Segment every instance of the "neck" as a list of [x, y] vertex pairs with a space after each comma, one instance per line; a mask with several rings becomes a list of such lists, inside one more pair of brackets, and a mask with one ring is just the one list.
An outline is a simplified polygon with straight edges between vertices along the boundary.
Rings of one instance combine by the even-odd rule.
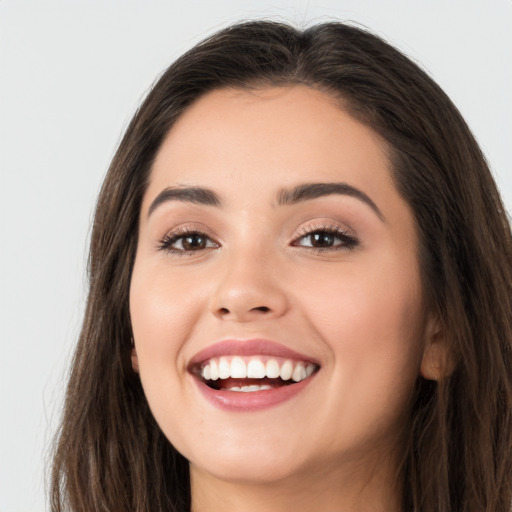
[[389, 471], [389, 468], [375, 467], [370, 473], [353, 468], [344, 471], [339, 469], [334, 470], [325, 468], [321, 471], [313, 471], [309, 468], [303, 475], [297, 475], [277, 481], [267, 482], [244, 482], [223, 480], [205, 472], [191, 464], [190, 472], [191, 480], [192, 512], [212, 512], [220, 510], [224, 512], [287, 512], [291, 510], [302, 512], [320, 511], [325, 512], [401, 512], [401, 491], [398, 487], [396, 473]]

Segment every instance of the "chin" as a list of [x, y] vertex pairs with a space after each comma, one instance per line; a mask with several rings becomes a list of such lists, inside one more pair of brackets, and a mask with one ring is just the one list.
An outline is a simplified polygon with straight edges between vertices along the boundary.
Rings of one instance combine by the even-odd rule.
[[220, 480], [243, 484], [266, 484], [288, 479], [303, 473], [308, 466], [308, 459], [301, 445], [295, 447], [295, 443], [278, 442], [257, 438], [250, 440], [247, 435], [242, 441], [225, 439], [225, 442], [211, 440], [210, 446], [203, 445], [200, 451], [195, 447], [192, 453], [180, 452], [191, 462], [191, 467], [208, 474]]
[[250, 485], [269, 484], [299, 477], [304, 471], [303, 465], [294, 460], [287, 460], [281, 457], [265, 458], [261, 457], [251, 458], [249, 454], [241, 454], [241, 457], [235, 457], [222, 460], [219, 464], [212, 464], [211, 461], [198, 461], [198, 464], [191, 463], [191, 470], [194, 466], [201, 472], [206, 473], [219, 480], [244, 485]]

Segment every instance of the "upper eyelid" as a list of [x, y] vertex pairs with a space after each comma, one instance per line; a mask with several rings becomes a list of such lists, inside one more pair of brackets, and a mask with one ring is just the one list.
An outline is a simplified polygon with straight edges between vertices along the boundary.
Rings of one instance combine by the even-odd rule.
[[335, 233], [342, 233], [354, 237], [356, 236], [353, 230], [348, 226], [344, 224], [334, 223], [336, 222], [321, 222], [313, 224], [308, 225], [304, 225], [299, 228], [294, 236], [294, 240], [295, 239], [305, 236], [318, 231], [327, 231]]
[[201, 223], [191, 222], [189, 223], [181, 223], [171, 228], [164, 231], [163, 235], [159, 236], [160, 239], [171, 236], [175, 236], [186, 235], [192, 233], [198, 233], [203, 234], [212, 239], [217, 241], [221, 238], [210, 228]]
[[[346, 224], [331, 220], [326, 221], [320, 220], [309, 221], [304, 223], [291, 235], [290, 240], [292, 243], [303, 237], [319, 231], [326, 231], [343, 234], [355, 239], [359, 239], [353, 229]], [[218, 236], [211, 228], [200, 222], [193, 222], [187, 223], [183, 223], [166, 230], [163, 235], [158, 236], [157, 246], [161, 246], [162, 242], [166, 239], [175, 237], [186, 236], [187, 234], [196, 233], [204, 235], [219, 246], [223, 244], [222, 237]]]

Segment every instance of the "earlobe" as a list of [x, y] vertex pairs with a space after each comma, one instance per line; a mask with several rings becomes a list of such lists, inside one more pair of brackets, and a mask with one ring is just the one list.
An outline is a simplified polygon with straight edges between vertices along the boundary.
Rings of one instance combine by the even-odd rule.
[[131, 352], [131, 362], [133, 371], [138, 374], [139, 372], [139, 366], [137, 353], [135, 347], [132, 347]]
[[427, 330], [427, 337], [420, 368], [420, 375], [427, 380], [438, 381], [445, 377], [449, 376], [453, 370], [453, 358], [450, 353], [449, 345], [443, 329], [438, 322], [432, 320]]

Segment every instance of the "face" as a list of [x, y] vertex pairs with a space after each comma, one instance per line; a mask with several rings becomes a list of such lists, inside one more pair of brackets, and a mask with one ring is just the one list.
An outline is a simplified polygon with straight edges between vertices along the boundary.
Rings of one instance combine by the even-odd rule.
[[385, 144], [374, 132], [347, 115], [330, 97], [310, 88], [299, 86], [247, 91], [225, 90], [212, 92], [197, 101], [171, 129], [156, 158], [141, 209], [138, 247], [132, 276], [130, 306], [135, 348], [132, 359], [154, 416], [168, 439], [191, 463], [191, 471], [229, 480], [266, 482], [317, 472], [351, 471], [380, 463], [393, 451], [432, 330], [422, 300], [414, 220], [407, 204], [399, 196], [391, 178]]

